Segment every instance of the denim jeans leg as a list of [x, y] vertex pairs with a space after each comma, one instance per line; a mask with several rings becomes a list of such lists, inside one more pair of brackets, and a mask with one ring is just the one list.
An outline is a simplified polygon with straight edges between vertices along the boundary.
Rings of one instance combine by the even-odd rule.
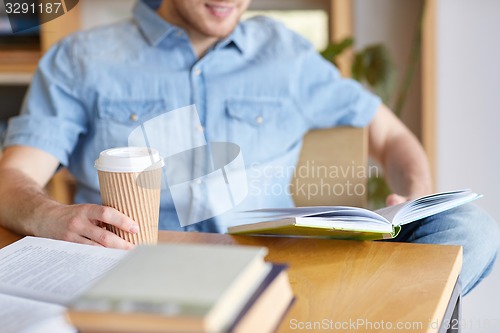
[[403, 226], [400, 234], [393, 241], [417, 243], [452, 245], [459, 245], [463, 247], [463, 263], [460, 277], [462, 286], [463, 296], [470, 291], [491, 272], [500, 246], [500, 227], [494, 219], [480, 208], [472, 204], [466, 204], [418, 221]]

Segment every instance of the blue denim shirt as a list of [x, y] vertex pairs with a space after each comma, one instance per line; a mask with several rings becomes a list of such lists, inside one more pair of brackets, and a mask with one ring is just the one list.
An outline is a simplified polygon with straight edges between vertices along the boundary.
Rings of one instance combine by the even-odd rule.
[[[285, 187], [292, 175], [288, 172], [262, 172], [269, 165], [287, 170], [296, 164], [303, 136], [310, 129], [347, 125], [361, 127], [369, 123], [380, 103], [380, 99], [363, 89], [356, 81], [341, 78], [337, 69], [319, 56], [311, 44], [279, 23], [268, 18], [258, 17], [240, 23], [230, 36], [216, 44], [200, 60], [195, 54], [185, 31], [164, 21], [153, 9], [162, 1], [138, 1], [131, 19], [115, 24], [77, 33], [57, 44], [41, 60], [25, 101], [21, 115], [10, 120], [4, 146], [23, 145], [35, 147], [53, 155], [77, 177], [78, 191], [75, 200], [79, 203], [100, 203], [98, 180], [94, 162], [100, 151], [111, 147], [126, 146], [128, 135], [140, 122], [163, 112], [194, 104], [197, 108], [207, 141], [224, 141], [238, 144], [251, 177], [260, 178], [250, 186], [250, 197], [242, 207], [253, 208], [292, 206], [292, 201], [286, 191], [266, 191], [270, 184]], [[160, 229], [223, 231], [228, 222], [219, 217], [184, 228], [180, 227], [168, 188], [162, 194]]]

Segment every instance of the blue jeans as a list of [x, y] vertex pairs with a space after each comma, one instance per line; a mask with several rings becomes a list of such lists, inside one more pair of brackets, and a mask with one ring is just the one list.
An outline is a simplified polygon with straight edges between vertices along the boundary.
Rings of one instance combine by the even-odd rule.
[[459, 245], [463, 246], [463, 264], [460, 279], [463, 296], [469, 292], [491, 272], [500, 246], [500, 227], [493, 218], [474, 204], [467, 204], [403, 226], [400, 235], [389, 241], [432, 244]]

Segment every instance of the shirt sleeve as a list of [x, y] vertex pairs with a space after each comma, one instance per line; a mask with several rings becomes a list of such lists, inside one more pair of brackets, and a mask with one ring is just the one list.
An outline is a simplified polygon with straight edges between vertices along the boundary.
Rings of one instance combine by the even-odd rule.
[[296, 101], [309, 124], [310, 128], [323, 128], [341, 126], [363, 127], [369, 124], [381, 103], [380, 98], [368, 91], [357, 81], [346, 78], [342, 78], [337, 68], [327, 61], [308, 43], [304, 41], [299, 56], [298, 76], [294, 82], [297, 82], [296, 93], [298, 97]]
[[76, 65], [71, 43], [65, 41], [56, 45], [44, 56], [40, 62], [24, 101], [20, 115], [10, 119], [4, 143], [5, 146], [23, 145], [40, 149], [56, 157], [62, 165], [67, 166], [70, 155], [77, 143], [79, 136], [86, 132], [87, 119], [77, 83], [81, 80], [80, 68]]

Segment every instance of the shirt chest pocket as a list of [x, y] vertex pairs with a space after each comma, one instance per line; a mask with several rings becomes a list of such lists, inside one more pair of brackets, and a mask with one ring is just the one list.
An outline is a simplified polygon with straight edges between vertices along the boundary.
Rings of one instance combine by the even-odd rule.
[[305, 122], [295, 106], [289, 99], [269, 98], [251, 98], [247, 99], [230, 99], [226, 101], [226, 107], [228, 119], [228, 129], [227, 129], [229, 140], [238, 144], [245, 150], [255, 152], [258, 150], [277, 153], [287, 149], [301, 139], [305, 131]]
[[255, 127], [255, 129], [262, 128], [268, 124], [274, 123], [281, 118], [281, 114], [283, 111], [283, 102], [278, 99], [265, 99], [261, 100], [257, 99], [231, 99], [226, 102], [228, 115], [234, 120], [242, 122], [247, 125]]
[[128, 137], [132, 131], [146, 121], [167, 111], [165, 102], [161, 99], [127, 100], [103, 100], [99, 102], [97, 109], [97, 119], [95, 129], [95, 134], [97, 141], [103, 149], [128, 145]]
[[98, 108], [98, 116], [105, 121], [107, 121], [130, 126], [134, 126], [162, 113], [167, 111], [165, 103], [162, 99], [149, 99], [147, 100], [105, 100], [100, 102]]

